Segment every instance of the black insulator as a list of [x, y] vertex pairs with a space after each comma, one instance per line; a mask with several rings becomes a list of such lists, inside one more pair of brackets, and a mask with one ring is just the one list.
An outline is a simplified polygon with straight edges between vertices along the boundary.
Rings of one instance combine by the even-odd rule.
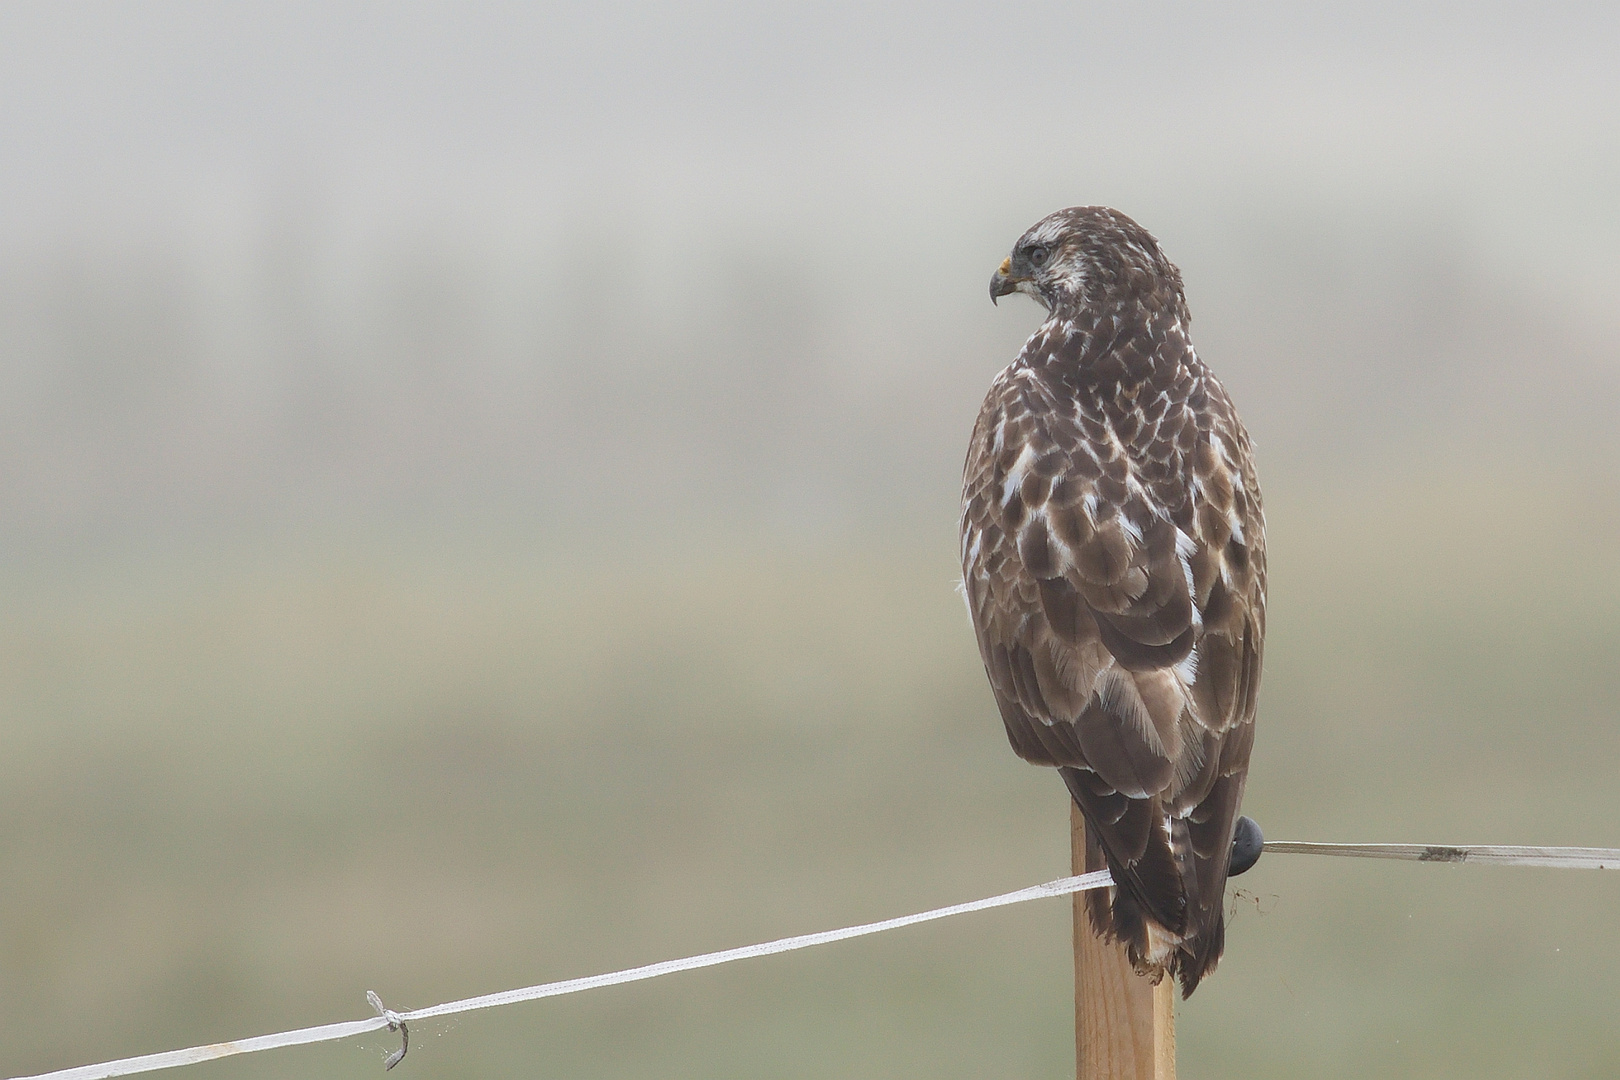
[[1241, 815], [1236, 822], [1228, 872], [1229, 877], [1235, 877], [1251, 869], [1259, 859], [1263, 849], [1264, 841], [1262, 830], [1252, 818]]

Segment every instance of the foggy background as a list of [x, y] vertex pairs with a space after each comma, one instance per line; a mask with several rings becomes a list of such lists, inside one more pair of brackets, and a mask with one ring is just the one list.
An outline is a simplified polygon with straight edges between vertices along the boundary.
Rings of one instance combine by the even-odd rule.
[[[1185, 273], [1199, 351], [1229, 386], [1257, 443], [1274, 565], [1267, 672], [1247, 808], [1275, 839], [1620, 845], [1620, 538], [1620, 14], [1610, 5], [1002, 5], [5, 4], [0, 11], [0, 1070], [9, 1076], [362, 1015], [367, 987], [397, 1009], [961, 901], [1067, 873], [1064, 789], [1007, 750], [953, 583], [960, 462], [982, 393], [1039, 319], [1029, 303], [988, 304], [986, 280], [1023, 229], [1058, 206], [1103, 202], [1138, 218]], [[1223, 967], [1180, 1012], [1182, 1069], [1197, 1076], [1603, 1076], [1620, 1069], [1620, 885], [1570, 871], [1317, 864], [1275, 855], [1244, 879]], [[403, 1067], [424, 1076], [1060, 1076], [1073, 1067], [1066, 905], [1050, 902], [785, 958], [476, 1016], [420, 1033]], [[197, 1076], [363, 1075], [393, 1042], [378, 1038], [191, 1068]]]

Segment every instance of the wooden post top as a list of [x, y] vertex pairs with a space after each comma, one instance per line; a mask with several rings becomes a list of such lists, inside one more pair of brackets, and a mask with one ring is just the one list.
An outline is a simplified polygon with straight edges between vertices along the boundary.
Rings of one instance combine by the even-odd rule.
[[[1174, 979], [1166, 977], [1156, 984], [1136, 974], [1121, 945], [1102, 940], [1094, 933], [1086, 912], [1086, 893], [1074, 893], [1074, 947], [1076, 986], [1076, 1080], [1175, 1080]], [[1072, 872], [1077, 875], [1098, 867], [1086, 867], [1084, 818], [1071, 800]]]

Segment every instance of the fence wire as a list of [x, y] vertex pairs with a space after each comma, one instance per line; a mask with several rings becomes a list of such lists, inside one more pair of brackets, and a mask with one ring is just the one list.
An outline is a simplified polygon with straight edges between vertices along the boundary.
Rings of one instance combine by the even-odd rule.
[[[388, 1069], [399, 1062], [408, 1046], [408, 1023], [583, 991], [826, 944], [949, 917], [1045, 898], [1063, 896], [1113, 884], [1107, 869], [981, 899], [881, 921], [808, 934], [605, 973], [500, 992], [409, 1011], [391, 1011], [369, 990], [366, 996], [379, 1015], [362, 1019], [82, 1066], [11, 1080], [102, 1080], [278, 1048], [344, 1039], [388, 1028], [402, 1032], [402, 1049], [387, 1058]], [[1432, 863], [1476, 863], [1576, 869], [1620, 869], [1620, 849], [1483, 845], [1345, 844], [1267, 841], [1264, 852], [1402, 860]]]

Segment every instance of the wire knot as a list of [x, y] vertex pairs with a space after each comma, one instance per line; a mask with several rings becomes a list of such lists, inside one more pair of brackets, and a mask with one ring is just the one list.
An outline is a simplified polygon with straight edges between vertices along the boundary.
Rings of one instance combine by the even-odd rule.
[[402, 1037], [402, 1044], [400, 1049], [388, 1055], [384, 1062], [385, 1071], [390, 1070], [401, 1061], [408, 1051], [409, 1037], [406, 1023], [399, 1013], [386, 1007], [374, 991], [368, 990], [366, 994], [368, 1002], [386, 1022], [390, 1031], [398, 1030]]

